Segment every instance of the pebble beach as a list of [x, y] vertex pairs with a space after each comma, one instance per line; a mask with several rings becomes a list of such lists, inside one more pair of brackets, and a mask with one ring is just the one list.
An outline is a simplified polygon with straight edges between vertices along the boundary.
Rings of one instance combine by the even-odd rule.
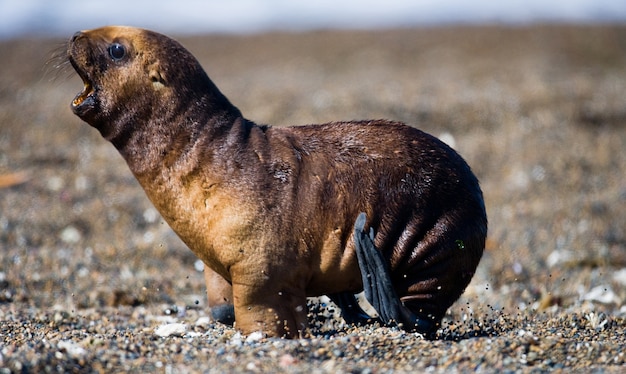
[[259, 334], [241, 335], [235, 328], [211, 321], [207, 309], [202, 265], [157, 214], [114, 147], [70, 112], [69, 104], [83, 83], [59, 56], [65, 41], [38, 37], [0, 41], [0, 266], [0, 373], [26, 372], [83, 373], [135, 372], [188, 373], [261, 372], [316, 373], [493, 372], [522, 373], [569, 372], [618, 373], [626, 371], [626, 74], [626, 26], [535, 25], [510, 27], [498, 26], [437, 27], [366, 31], [273, 32], [260, 34], [187, 36], [178, 39], [198, 58], [216, 85], [251, 120], [276, 126], [381, 118], [402, 121], [435, 135], [454, 147], [467, 161], [481, 182], [489, 219], [488, 245], [470, 286], [449, 311], [433, 340], [392, 327], [347, 325], [341, 320], [337, 308], [325, 297], [309, 299], [309, 335], [294, 340], [268, 339]]

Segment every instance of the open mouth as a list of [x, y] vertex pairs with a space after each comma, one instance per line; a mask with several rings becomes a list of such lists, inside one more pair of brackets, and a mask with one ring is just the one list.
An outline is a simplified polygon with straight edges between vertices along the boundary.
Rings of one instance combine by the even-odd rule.
[[85, 100], [89, 98], [90, 96], [94, 94], [95, 90], [93, 85], [87, 74], [80, 69], [72, 58], [70, 58], [70, 62], [76, 71], [83, 81], [84, 86], [82, 91], [76, 95], [72, 102], [72, 107], [76, 108], [83, 104]]
[[85, 100], [87, 98], [94, 92], [93, 87], [90, 82], [84, 81], [84, 87], [82, 92], [81, 92], [73, 99], [72, 104], [75, 107], [80, 106]]

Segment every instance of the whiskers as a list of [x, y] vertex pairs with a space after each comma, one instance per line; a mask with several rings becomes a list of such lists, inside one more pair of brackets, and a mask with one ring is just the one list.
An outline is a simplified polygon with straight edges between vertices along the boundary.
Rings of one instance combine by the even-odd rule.
[[49, 81], [55, 81], [61, 78], [65, 80], [69, 79], [75, 73], [67, 57], [67, 42], [63, 42], [50, 51], [50, 56], [44, 64], [44, 77], [47, 77]]

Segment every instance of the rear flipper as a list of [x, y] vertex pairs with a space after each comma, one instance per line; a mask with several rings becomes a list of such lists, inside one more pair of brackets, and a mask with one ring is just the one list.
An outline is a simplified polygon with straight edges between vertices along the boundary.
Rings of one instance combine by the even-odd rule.
[[422, 333], [432, 333], [436, 331], [437, 327], [436, 321], [417, 316], [402, 303], [397, 295], [392, 283], [387, 262], [380, 251], [374, 246], [374, 229], [370, 228], [369, 234], [365, 233], [366, 213], [360, 213], [355, 223], [354, 236], [357, 257], [362, 276], [362, 280], [366, 299], [378, 313], [381, 322], [387, 325], [392, 325], [396, 324], [403, 329], [409, 331], [416, 331]]

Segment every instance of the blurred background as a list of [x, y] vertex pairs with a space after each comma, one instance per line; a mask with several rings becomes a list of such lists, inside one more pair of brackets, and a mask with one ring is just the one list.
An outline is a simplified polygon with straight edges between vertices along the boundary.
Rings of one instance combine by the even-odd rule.
[[108, 24], [123, 24], [159, 30], [164, 33], [184, 34], [213, 32], [224, 33], [248, 33], [272, 30], [286, 30], [335, 29], [406, 27], [421, 25], [506, 23], [513, 24], [523, 24], [533, 22], [585, 23], [622, 21], [626, 19], [626, 2], [622, 0], [512, 0], [508, 1], [488, 0], [465, 1], [461, 0], [395, 0], [381, 1], [337, 0], [303, 1], [275, 0], [262, 1], [252, 0], [220, 0], [136, 1], [110, 0], [105, 2], [69, 0], [52, 1], [42, 0], [1, 0], [0, 5], [0, 38], [8, 38], [26, 34], [51, 35], [65, 35], [79, 29], [86, 29]]

